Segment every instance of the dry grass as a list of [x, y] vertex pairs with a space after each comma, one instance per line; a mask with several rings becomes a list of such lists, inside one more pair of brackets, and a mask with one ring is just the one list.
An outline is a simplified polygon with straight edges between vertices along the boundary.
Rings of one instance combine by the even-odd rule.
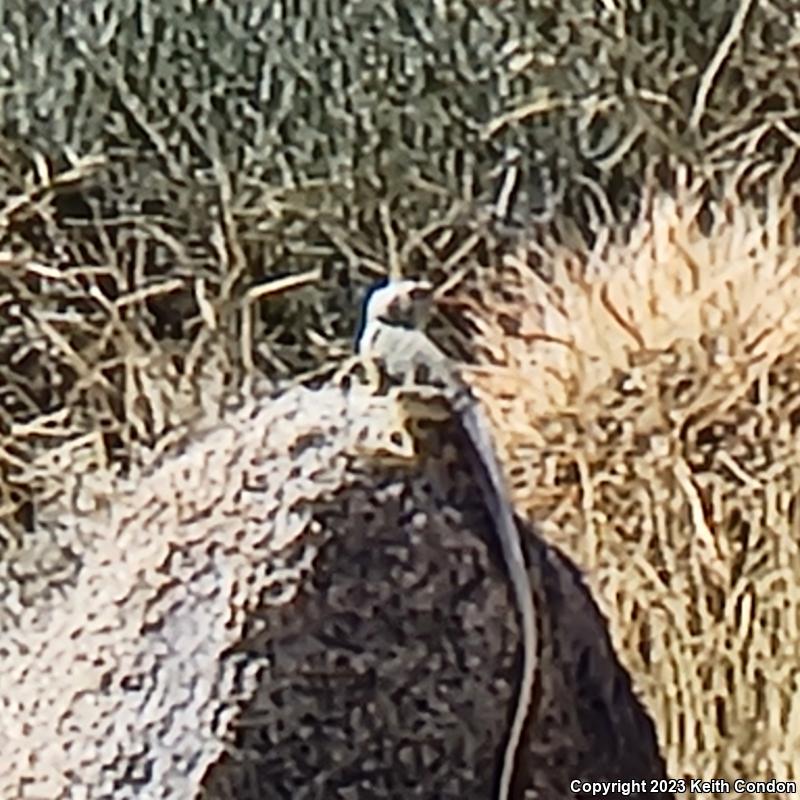
[[[224, 0], [195, 13], [182, 4], [70, 3], [12, 0], [0, 5], [6, 57], [0, 67], [0, 570], [26, 559], [46, 584], [53, 576], [34, 554], [41, 508], [77, 482], [103, 488], [171, 446], [185, 422], [219, 415], [222, 397], [255, 378], [290, 379], [341, 356], [349, 342], [361, 289], [392, 255], [378, 209], [391, 205], [399, 253], [416, 269], [447, 273], [474, 262], [493, 266], [512, 238], [534, 224], [561, 229], [557, 242], [539, 234], [490, 273], [501, 291], [482, 287], [475, 342], [495, 368], [475, 374], [497, 420], [520, 507], [583, 565], [610, 619], [616, 644], [654, 715], [673, 774], [798, 777], [799, 723], [797, 576], [800, 256], [794, 240], [797, 168], [771, 179], [799, 150], [800, 77], [796, 13], [791, 2], [651, 0], [645, 3], [540, 0], [397, 5], [373, 1], [292, 2], [265, 25], [262, 4]], [[743, 175], [706, 208], [700, 187], [686, 177], [673, 197], [640, 191], [658, 185], [654, 165], [691, 164], [712, 185], [733, 168]], [[1, 609], [26, 590], [10, 580], [0, 583]], [[597, 236], [590, 248], [567, 245], [566, 230]], [[547, 280], [527, 268], [533, 253]], [[615, 224], [639, 216], [624, 235]]]
[[[584, 232], [635, 212], [646, 171], [653, 163], [686, 162], [713, 178], [737, 165], [761, 175], [797, 152], [800, 60], [793, 4], [721, 0], [691, 4], [670, 0], [635, 3], [536, 0], [394, 6], [375, 0], [290, 3], [270, 17], [271, 4], [219, 0], [195, 14], [186, 3], [66, 2], [11, 0], [0, 5], [5, 58], [0, 67], [0, 516], [14, 542], [35, 527], [34, 506], [64, 467], [99, 470], [130, 459], [134, 445], [150, 445], [198, 411], [200, 385], [237, 386], [243, 376], [293, 377], [339, 355], [353, 328], [361, 289], [389, 259], [377, 209], [391, 205], [401, 252], [418, 231], [437, 224], [440, 234], [405, 252], [418, 271], [438, 261], [445, 270], [470, 256], [490, 265], [510, 236], [531, 224], [569, 223]], [[318, 274], [316, 286], [274, 298], [275, 279]], [[488, 231], [475, 220], [494, 219]]]
[[[683, 175], [673, 195], [649, 194], [638, 222], [624, 235], [603, 229], [592, 252], [572, 250], [552, 242], [541, 245], [556, 278], [545, 284], [511, 256], [504, 265], [506, 290], [488, 300], [489, 315], [468, 304], [484, 357], [498, 365], [473, 375], [496, 423], [520, 511], [540, 522], [547, 539], [560, 545], [582, 566], [611, 625], [612, 638], [655, 720], [671, 775], [800, 779], [800, 551], [800, 250], [795, 241], [797, 195], [775, 184], [759, 212], [737, 200], [733, 185], [711, 209], [704, 205], [698, 185]], [[508, 320], [516, 319], [517, 331], [508, 334]]]

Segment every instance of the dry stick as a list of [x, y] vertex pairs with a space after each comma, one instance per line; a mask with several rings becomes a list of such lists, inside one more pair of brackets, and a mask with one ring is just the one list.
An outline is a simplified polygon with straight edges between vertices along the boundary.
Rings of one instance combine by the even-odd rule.
[[272, 279], [264, 283], [258, 284], [250, 288], [247, 292], [247, 301], [251, 302], [262, 297], [278, 294], [316, 282], [320, 280], [322, 276], [320, 268], [314, 268], [305, 272]]
[[388, 203], [384, 200], [379, 207], [381, 223], [383, 228], [387, 244], [388, 257], [389, 261], [389, 269], [388, 276], [391, 281], [398, 281], [402, 278], [398, 249], [397, 237], [393, 228]]
[[724, 61], [728, 56], [736, 40], [740, 35], [753, 0], [742, 0], [731, 22], [730, 27], [720, 43], [704, 72], [699, 83], [695, 100], [689, 122], [690, 127], [695, 128], [699, 125], [700, 120], [705, 110], [708, 96], [711, 90], [713, 82]]

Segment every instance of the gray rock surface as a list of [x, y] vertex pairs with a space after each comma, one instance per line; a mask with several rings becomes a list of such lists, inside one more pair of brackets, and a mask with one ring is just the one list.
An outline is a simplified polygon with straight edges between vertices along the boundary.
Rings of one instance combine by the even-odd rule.
[[[230, 413], [220, 426], [191, 436], [139, 475], [119, 480], [111, 495], [77, 483], [69, 501], [95, 510], [76, 515], [54, 504], [38, 538], [69, 549], [67, 577], [25, 597], [15, 594], [16, 614], [0, 630], [0, 798], [93, 798], [490, 797], [517, 679], [518, 639], [514, 608], [472, 477], [460, 461], [457, 431], [434, 430], [419, 463], [387, 464], [394, 418], [385, 402], [353, 391], [296, 389]], [[538, 698], [531, 717], [516, 789], [535, 788], [537, 797], [571, 797], [567, 782], [576, 777], [644, 777], [664, 774], [652, 729], [608, 643], [604, 623], [574, 570], [528, 528], [527, 543], [543, 631]], [[385, 456], [374, 458], [381, 440]]]

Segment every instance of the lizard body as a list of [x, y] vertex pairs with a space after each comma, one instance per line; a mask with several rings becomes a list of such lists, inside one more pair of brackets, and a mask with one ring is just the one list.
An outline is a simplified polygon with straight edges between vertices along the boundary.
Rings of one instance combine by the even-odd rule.
[[365, 303], [362, 333], [358, 340], [358, 355], [376, 362], [393, 382], [400, 384], [401, 389], [413, 392], [416, 385], [431, 389], [446, 400], [451, 412], [457, 416], [473, 448], [483, 496], [501, 545], [501, 551], [520, 619], [523, 650], [523, 668], [517, 700], [503, 758], [497, 800], [508, 800], [515, 767], [517, 753], [533, 698], [538, 644], [535, 612], [531, 587], [519, 534], [514, 518], [505, 479], [496, 456], [488, 421], [474, 396], [451, 360], [426, 334], [423, 328], [426, 314], [431, 303], [432, 286], [415, 281], [401, 280], [375, 290]]

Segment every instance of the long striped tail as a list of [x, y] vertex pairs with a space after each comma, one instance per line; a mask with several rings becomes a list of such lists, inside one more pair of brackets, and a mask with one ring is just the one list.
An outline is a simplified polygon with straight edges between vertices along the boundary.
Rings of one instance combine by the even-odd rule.
[[518, 751], [532, 702], [536, 674], [538, 645], [535, 612], [532, 591], [518, 529], [513, 515], [507, 485], [498, 461], [487, 421], [476, 400], [470, 395], [469, 402], [460, 403], [460, 417], [483, 468], [481, 477], [486, 485], [484, 493], [489, 512], [494, 522], [520, 617], [523, 649], [523, 669], [517, 699], [517, 704], [510, 728], [503, 759], [497, 798], [501, 800], [508, 800], [513, 779]]

